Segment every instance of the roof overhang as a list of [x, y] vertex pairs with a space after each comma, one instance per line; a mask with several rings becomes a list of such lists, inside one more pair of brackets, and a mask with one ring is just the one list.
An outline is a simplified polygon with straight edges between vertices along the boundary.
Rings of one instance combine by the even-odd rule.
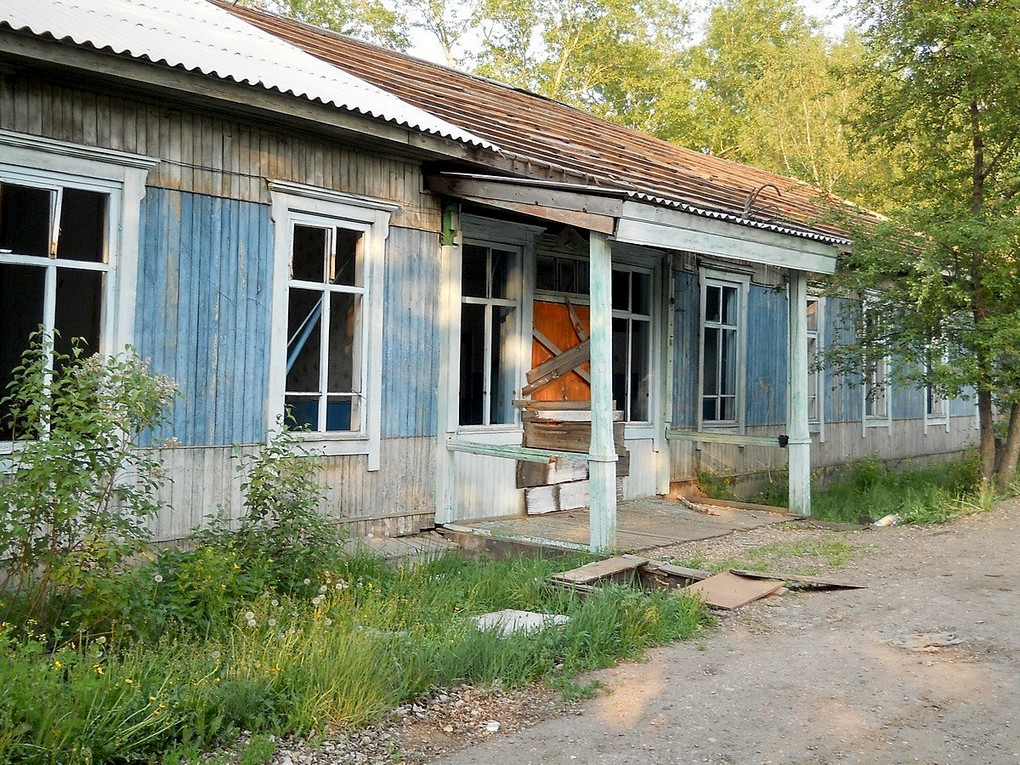
[[775, 221], [764, 221], [694, 208], [678, 201], [623, 189], [575, 185], [556, 182], [455, 173], [427, 176], [427, 186], [434, 192], [478, 205], [569, 225], [606, 234], [623, 243], [690, 252], [739, 261], [764, 264], [819, 274], [834, 273], [838, 252], [850, 245], [849, 240]]

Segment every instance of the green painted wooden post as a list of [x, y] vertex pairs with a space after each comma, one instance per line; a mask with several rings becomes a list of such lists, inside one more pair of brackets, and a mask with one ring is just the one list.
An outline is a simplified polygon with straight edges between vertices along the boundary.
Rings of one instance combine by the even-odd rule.
[[590, 327], [591, 407], [592, 423], [589, 456], [590, 503], [589, 518], [590, 528], [589, 545], [592, 552], [606, 552], [616, 548], [616, 453], [613, 438], [612, 359], [611, 248], [606, 235], [592, 231], [590, 235]]
[[787, 431], [789, 439], [789, 509], [796, 515], [809, 516], [811, 511], [810, 484], [810, 452], [811, 442], [808, 419], [808, 385], [809, 369], [806, 309], [807, 301], [807, 284], [806, 273], [802, 271], [791, 271], [789, 278], [789, 387], [790, 401]]

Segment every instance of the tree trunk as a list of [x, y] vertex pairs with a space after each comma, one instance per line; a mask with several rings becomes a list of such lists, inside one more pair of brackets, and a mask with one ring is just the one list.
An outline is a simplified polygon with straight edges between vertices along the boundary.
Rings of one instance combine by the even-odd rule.
[[1017, 466], [1020, 459], [1020, 402], [1013, 404], [1011, 408], [1006, 442], [996, 476], [997, 483], [1000, 488], [1005, 488], [1012, 482], [1016, 475]]
[[983, 482], [991, 480], [995, 472], [996, 454], [991, 391], [986, 389], [979, 389], [977, 396], [980, 434], [979, 452], [981, 461], [981, 472]]

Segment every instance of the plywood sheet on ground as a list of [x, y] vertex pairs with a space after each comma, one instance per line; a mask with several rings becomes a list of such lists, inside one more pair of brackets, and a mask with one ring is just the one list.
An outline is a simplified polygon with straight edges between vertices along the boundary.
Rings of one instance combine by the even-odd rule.
[[706, 604], [712, 607], [724, 609], [734, 609], [775, 592], [783, 587], [783, 582], [747, 578], [739, 576], [727, 571], [709, 577], [686, 588], [685, 592], [699, 595]]

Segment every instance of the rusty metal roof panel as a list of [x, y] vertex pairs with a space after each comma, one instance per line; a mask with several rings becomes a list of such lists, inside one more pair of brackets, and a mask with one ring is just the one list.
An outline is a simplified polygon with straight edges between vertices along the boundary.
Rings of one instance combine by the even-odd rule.
[[727, 217], [760, 227], [819, 236], [821, 241], [843, 242], [846, 233], [827, 219], [835, 203], [818, 189], [797, 180], [686, 149], [529, 92], [271, 14], [230, 6], [230, 11], [306, 51], [498, 145], [503, 156], [525, 167], [543, 168], [547, 177], [559, 177], [586, 184], [624, 187], [653, 203], [686, 204], [697, 214]]
[[288, 94], [475, 146], [494, 148], [491, 142], [403, 100], [386, 89], [370, 83], [343, 68], [338, 68], [204, 0], [0, 0], [0, 26], [117, 54]]

